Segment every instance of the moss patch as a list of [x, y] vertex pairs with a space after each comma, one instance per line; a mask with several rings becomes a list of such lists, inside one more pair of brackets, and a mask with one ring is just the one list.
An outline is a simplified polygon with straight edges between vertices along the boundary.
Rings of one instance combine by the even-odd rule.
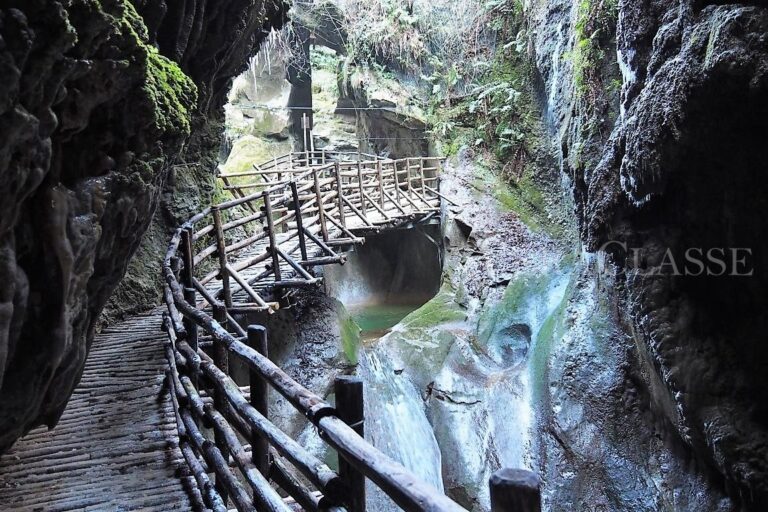
[[151, 108], [155, 121], [155, 128], [160, 131], [185, 136], [190, 135], [190, 124], [191, 112], [197, 101], [197, 89], [194, 83], [179, 67], [176, 63], [161, 55], [155, 47], [148, 43], [147, 30], [142, 19], [131, 3], [123, 0], [114, 1], [104, 2], [105, 7], [113, 4], [115, 9], [114, 23], [122, 37], [135, 39], [137, 59], [145, 70], [145, 78], [142, 90]]
[[455, 301], [455, 295], [448, 285], [444, 285], [436, 296], [420, 308], [405, 317], [401, 323], [406, 328], [413, 329], [434, 327], [446, 323], [464, 321], [467, 317], [466, 311]]
[[361, 329], [354, 320], [346, 309], [340, 305], [338, 309], [338, 318], [343, 351], [349, 363], [354, 365], [358, 364], [359, 358], [359, 352], [361, 344]]
[[475, 178], [472, 182], [472, 187], [483, 193], [489, 194], [497, 200], [500, 207], [505, 210], [516, 213], [522, 222], [532, 230], [536, 232], [543, 232], [558, 239], [563, 236], [563, 226], [554, 222], [549, 218], [548, 209], [545, 199], [545, 194], [541, 189], [532, 175], [525, 175], [517, 182], [510, 184], [501, 179], [495, 172], [484, 166], [476, 165]]
[[155, 119], [157, 129], [164, 131], [174, 131], [186, 135], [190, 134], [190, 108], [195, 105], [197, 98], [197, 89], [193, 82], [180, 69], [177, 64], [161, 55], [152, 47], [147, 47], [147, 82], [144, 90], [156, 106], [155, 110], [156, 114]]
[[[260, 164], [268, 161], [276, 156], [272, 154], [273, 145], [263, 139], [251, 135], [247, 135], [238, 139], [234, 144], [229, 156], [223, 167], [223, 171], [228, 174], [245, 172], [253, 170], [253, 164]], [[246, 181], [252, 181], [254, 177], [247, 177]]]

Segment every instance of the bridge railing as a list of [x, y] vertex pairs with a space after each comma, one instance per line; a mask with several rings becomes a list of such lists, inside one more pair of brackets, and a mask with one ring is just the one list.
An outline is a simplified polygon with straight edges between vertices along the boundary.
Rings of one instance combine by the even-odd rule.
[[[338, 403], [334, 407], [301, 386], [268, 359], [266, 353], [266, 334], [263, 328], [253, 327], [246, 332], [235, 322], [225, 301], [220, 300], [205, 287], [207, 277], [197, 278], [195, 268], [209, 258], [237, 250], [236, 242], [228, 240], [225, 233], [265, 221], [290, 198], [300, 197], [306, 187], [293, 182], [270, 187], [260, 192], [209, 208], [176, 230], [164, 262], [165, 299], [168, 310], [165, 323], [169, 338], [166, 351], [169, 367], [168, 375], [180, 434], [180, 448], [200, 489], [206, 505], [214, 510], [225, 510], [230, 500], [238, 510], [291, 510], [269, 482], [270, 478], [307, 511], [345, 507], [349, 510], [362, 510], [364, 499], [364, 477], [371, 479], [406, 510], [464, 510], [366, 442], [357, 432], [362, 425], [349, 426], [342, 419], [344, 412]], [[345, 463], [336, 473], [269, 422], [266, 398], [268, 388], [274, 389], [284, 397], [316, 427], [322, 439], [338, 453]], [[316, 194], [326, 183], [339, 190], [341, 165], [333, 164], [310, 169], [311, 187], [315, 189], [315, 210], [337, 207]], [[251, 396], [248, 400], [228, 374], [230, 356], [238, 358], [250, 368]], [[239, 217], [224, 218], [221, 211], [252, 206]], [[207, 238], [215, 241], [195, 253], [195, 244]], [[196, 293], [202, 294], [206, 307], [198, 304]], [[305, 204], [312, 213], [312, 199], [307, 198]], [[344, 382], [339, 382], [339, 395], [343, 396]], [[361, 404], [353, 404], [347, 410], [354, 412]], [[232, 268], [227, 260], [223, 268]], [[276, 231], [273, 225], [266, 234]], [[260, 203], [267, 208], [254, 208]]]
[[[362, 243], [361, 233], [377, 232], [385, 225], [439, 212], [440, 196], [438, 182], [442, 158], [370, 159], [370, 155], [361, 155], [364, 160], [353, 160], [358, 154], [324, 152], [318, 156], [319, 163], [309, 167], [303, 166], [306, 153], [287, 155], [241, 173], [219, 174], [225, 188], [236, 198], [214, 206], [204, 213], [198, 227], [184, 234], [184, 243], [192, 245], [194, 256], [190, 266], [197, 272], [203, 269], [203, 275], [195, 278], [194, 288], [200, 293], [215, 279], [222, 280], [222, 287], [213, 294], [216, 299], [223, 299], [227, 306], [243, 309], [233, 303], [233, 290], [245, 290], [249, 301], [248, 308], [272, 309], [275, 304], [262, 297], [259, 287], [284, 288], [307, 286], [318, 282], [307, 271], [316, 265], [344, 263], [345, 258], [336, 248]], [[246, 279], [242, 272], [265, 263], [264, 270]], [[244, 257], [261, 245], [264, 250]]]
[[[268, 299], [264, 289], [310, 285], [317, 281], [310, 272], [312, 266], [344, 262], [334, 248], [359, 242], [358, 231], [373, 231], [399, 220], [434, 214], [441, 197], [437, 183], [441, 159], [348, 159], [339, 155], [291, 154], [255, 168], [252, 177], [260, 186], [232, 188], [235, 199], [209, 207], [175, 231], [163, 264], [168, 380], [177, 419], [180, 448], [208, 509], [224, 512], [231, 502], [238, 511], [291, 510], [270, 480], [304, 509], [361, 512], [365, 509], [365, 478], [372, 480], [405, 511], [461, 511], [461, 507], [368, 443], [362, 436], [363, 406], [362, 383], [350, 377], [337, 379], [335, 407], [299, 384], [269, 359], [265, 328], [240, 325], [235, 316], [252, 312], [273, 312], [281, 305]], [[269, 420], [268, 399], [270, 389], [277, 391], [318, 429], [321, 439], [339, 455], [339, 471], [334, 471], [278, 428]], [[236, 358], [249, 369], [249, 397], [229, 376], [230, 358]], [[266, 269], [246, 278], [242, 271], [263, 264]], [[221, 287], [211, 288], [217, 278]]]

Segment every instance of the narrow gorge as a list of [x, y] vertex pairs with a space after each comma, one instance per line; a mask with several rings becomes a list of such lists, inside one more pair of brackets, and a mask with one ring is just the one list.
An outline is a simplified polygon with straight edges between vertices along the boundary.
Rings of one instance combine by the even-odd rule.
[[768, 431], [766, 313], [768, 294], [763, 141], [768, 137], [768, 7], [762, 1], [631, 0], [0, 0], [0, 373], [0, 510], [429, 511], [757, 512], [768, 509]]

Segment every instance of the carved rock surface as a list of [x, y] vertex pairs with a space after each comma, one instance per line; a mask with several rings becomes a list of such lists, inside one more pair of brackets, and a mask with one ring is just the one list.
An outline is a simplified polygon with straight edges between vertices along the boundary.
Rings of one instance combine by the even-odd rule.
[[[122, 276], [153, 216], [168, 173], [187, 140], [224, 101], [226, 85], [261, 39], [261, 28], [281, 18], [280, 9], [273, 1], [209, 1], [210, 9], [169, 22], [165, 15], [175, 9], [205, 6], [205, 2], [164, 1], [90, 0], [53, 1], [35, 0], [7, 0], [0, 3], [0, 273], [0, 453], [35, 425], [54, 426], [80, 377], [99, 314]], [[254, 22], [246, 31], [234, 23]], [[196, 40], [197, 48], [180, 41]], [[160, 53], [152, 44], [160, 41]], [[173, 60], [181, 62], [186, 73]]]

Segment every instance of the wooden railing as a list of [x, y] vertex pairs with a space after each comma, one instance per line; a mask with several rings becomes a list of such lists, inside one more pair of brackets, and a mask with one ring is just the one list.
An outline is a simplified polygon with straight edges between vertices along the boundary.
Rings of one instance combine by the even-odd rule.
[[[167, 375], [179, 431], [179, 446], [208, 509], [225, 512], [231, 503], [239, 511], [269, 510], [288, 511], [295, 505], [305, 510], [344, 510], [359, 512], [365, 510], [365, 479], [370, 479], [405, 511], [456, 511], [465, 510], [367, 442], [363, 436], [363, 383], [354, 377], [339, 377], [335, 384], [335, 407], [299, 384], [269, 359], [266, 330], [258, 325], [241, 326], [234, 317], [254, 313], [269, 314], [281, 307], [290, 288], [317, 285], [314, 266], [344, 263], [343, 247], [363, 242], [364, 235], [401, 223], [422, 222], [436, 215], [440, 207], [439, 176], [443, 160], [435, 158], [388, 160], [366, 155], [314, 152], [285, 155], [245, 173], [221, 175], [223, 184], [236, 198], [204, 210], [175, 231], [163, 264], [166, 342]], [[278, 392], [317, 429], [322, 440], [339, 454], [339, 468], [336, 472], [279, 429], [269, 420], [268, 397], [271, 390]], [[229, 375], [230, 358], [238, 359], [249, 369], [248, 397]]]

